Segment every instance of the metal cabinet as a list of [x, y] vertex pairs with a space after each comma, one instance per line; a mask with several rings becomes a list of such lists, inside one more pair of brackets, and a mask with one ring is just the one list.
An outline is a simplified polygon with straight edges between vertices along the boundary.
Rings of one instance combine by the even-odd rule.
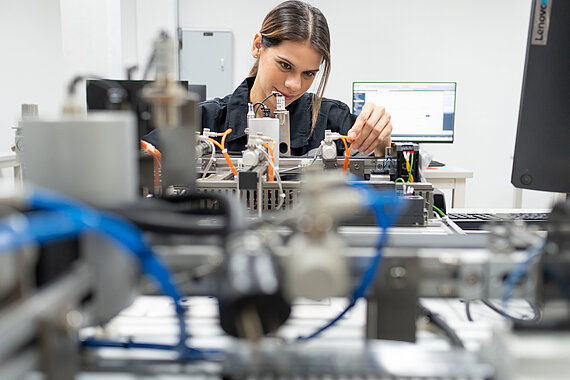
[[233, 35], [231, 31], [212, 31], [200, 30], [180, 29], [179, 34], [180, 40], [179, 63], [179, 72], [181, 80], [187, 80], [191, 84], [202, 84], [206, 85], [206, 98], [211, 99], [215, 97], [222, 97], [232, 92], [233, 88], [232, 73], [233, 75]]

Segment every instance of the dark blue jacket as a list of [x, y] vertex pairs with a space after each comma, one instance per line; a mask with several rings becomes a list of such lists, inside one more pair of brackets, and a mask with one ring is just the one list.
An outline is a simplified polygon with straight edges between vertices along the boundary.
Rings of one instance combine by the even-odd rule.
[[[291, 155], [296, 156], [303, 155], [318, 147], [324, 136], [324, 131], [328, 129], [345, 135], [356, 121], [356, 116], [351, 113], [347, 105], [337, 100], [323, 98], [316, 124], [313, 132], [310, 136], [312, 111], [312, 97], [310, 93], [306, 93], [287, 107], [290, 116], [291, 140]], [[208, 128], [213, 131], [222, 132], [231, 127], [232, 131], [226, 138], [226, 146], [230, 154], [240, 154], [245, 148], [247, 137], [245, 130], [247, 126], [247, 118], [249, 94], [255, 78], [250, 76], [240, 84], [233, 93], [222, 98], [217, 98], [200, 103], [202, 119], [202, 128]], [[142, 138], [154, 145], [159, 149], [156, 132], [152, 131]], [[336, 144], [341, 149], [342, 144]]]

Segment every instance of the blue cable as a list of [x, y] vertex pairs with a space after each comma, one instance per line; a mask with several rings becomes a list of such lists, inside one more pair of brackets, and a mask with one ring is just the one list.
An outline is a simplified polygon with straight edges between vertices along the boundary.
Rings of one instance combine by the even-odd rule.
[[42, 244], [51, 241], [68, 238], [76, 236], [84, 230], [84, 225], [62, 213], [44, 212], [33, 212], [24, 217], [21, 215], [15, 215], [3, 218], [0, 222], [0, 254], [4, 254], [13, 253], [15, 249], [27, 244], [34, 243]]
[[387, 164], [389, 163], [389, 167], [392, 167], [393, 163], [390, 153], [386, 158], [383, 165], [382, 170], [384, 170], [385, 169]]
[[[82, 341], [84, 347], [97, 348], [114, 348], [137, 349], [149, 349], [171, 351], [176, 351], [178, 347], [174, 345], [159, 344], [153, 343], [141, 343], [133, 342], [131, 338], [124, 342], [89, 338], [88, 338]], [[187, 359], [198, 360], [213, 359], [213, 356], [223, 355], [223, 351], [216, 349], [197, 349], [188, 347]]]
[[402, 210], [403, 204], [402, 200], [390, 192], [381, 192], [373, 190], [370, 186], [359, 182], [353, 182], [350, 185], [358, 189], [363, 193], [365, 201], [364, 205], [371, 208], [375, 213], [377, 225], [381, 228], [381, 233], [377, 245], [377, 252], [363, 276], [359, 285], [354, 291], [350, 302], [342, 312], [337, 316], [319, 329], [307, 336], [299, 336], [296, 341], [307, 341], [319, 335], [342, 319], [346, 313], [354, 307], [359, 298], [364, 297], [369, 286], [373, 283], [374, 277], [378, 270], [382, 259], [382, 249], [385, 245], [387, 240], [387, 228], [394, 223], [396, 219]]
[[101, 233], [111, 238], [128, 252], [133, 253], [139, 260], [143, 272], [148, 274], [158, 282], [163, 292], [174, 300], [179, 327], [179, 343], [177, 349], [182, 356], [187, 356], [187, 347], [185, 341], [188, 336], [184, 316], [184, 311], [181, 305], [181, 294], [171, 280], [171, 275], [164, 265], [153, 252], [139, 229], [130, 223], [115, 216], [101, 213], [94, 209], [59, 194], [43, 190], [33, 192], [31, 198], [31, 206], [65, 213], [75, 220], [83, 222], [86, 228]]
[[539, 241], [530, 247], [527, 251], [527, 258], [522, 262], [517, 265], [514, 270], [510, 272], [505, 281], [505, 288], [502, 297], [501, 301], [504, 309], [506, 309], [506, 305], [513, 293], [517, 283], [528, 267], [536, 257], [538, 257], [542, 251], [544, 247], [546, 241], [545, 239]]
[[388, 235], [386, 229], [382, 228], [381, 234], [379, 240], [377, 244], [377, 254], [373, 258], [370, 265], [365, 272], [362, 279], [361, 283], [354, 292], [353, 297], [354, 301], [355, 301], [365, 296], [365, 294], [368, 288], [372, 283], [379, 267], [382, 259], [382, 249], [385, 245]]
[[[143, 272], [148, 274], [158, 282], [163, 292], [174, 300], [179, 327], [179, 345], [168, 347], [179, 352], [182, 359], [194, 359], [198, 350], [187, 346], [186, 342], [187, 334], [183, 308], [180, 302], [181, 294], [171, 279], [170, 273], [164, 264], [153, 252], [140, 230], [129, 222], [113, 215], [102, 213], [77, 201], [47, 190], [34, 190], [28, 200], [31, 208], [41, 210], [29, 213], [27, 217], [17, 216], [6, 218], [0, 223], [0, 252], [5, 252], [31, 242], [44, 243], [59, 239], [73, 237], [85, 232], [97, 232], [109, 237], [128, 252], [134, 254], [139, 261]], [[141, 348], [158, 348], [158, 346], [150, 344], [139, 344]], [[113, 348], [122, 343], [109, 343]]]
[[364, 198], [363, 206], [371, 209], [374, 211], [378, 227], [385, 229], [392, 225], [403, 210], [404, 204], [403, 200], [390, 191], [378, 191], [369, 185], [359, 181], [354, 181], [348, 184], [361, 191]]
[[382, 257], [381, 250], [385, 243], [387, 234], [383, 228], [378, 246], [376, 255], [372, 260], [371, 264], [367, 269], [364, 274], [360, 284], [356, 289], [353, 294], [350, 302], [343, 311], [333, 319], [319, 329], [307, 336], [301, 336], [296, 339], [299, 341], [307, 341], [314, 338], [335, 324], [344, 317], [345, 314], [353, 308], [358, 300], [363, 297], [371, 283], [373, 282], [374, 276], [378, 269]]
[[178, 311], [183, 309], [180, 305], [181, 295], [170, 279], [170, 274], [166, 268], [153, 253], [149, 245], [139, 229], [131, 223], [116, 216], [102, 213], [90, 207], [51, 191], [45, 190], [31, 192], [30, 206], [34, 208], [54, 211], [66, 215], [79, 226], [83, 226], [83, 230], [101, 233], [111, 238], [119, 245], [127, 251], [133, 254], [140, 260], [143, 271], [153, 277], [160, 285], [164, 293], [174, 299]]

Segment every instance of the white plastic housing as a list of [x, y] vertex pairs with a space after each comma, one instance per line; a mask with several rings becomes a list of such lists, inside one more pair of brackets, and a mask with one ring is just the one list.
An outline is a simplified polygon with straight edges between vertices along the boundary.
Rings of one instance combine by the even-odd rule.
[[87, 202], [112, 203], [133, 201], [137, 199], [138, 183], [136, 128], [134, 114], [126, 111], [106, 111], [91, 113], [85, 116], [51, 121], [34, 120], [21, 122], [26, 149], [23, 158], [26, 171], [24, 179], [26, 183], [50, 189]]

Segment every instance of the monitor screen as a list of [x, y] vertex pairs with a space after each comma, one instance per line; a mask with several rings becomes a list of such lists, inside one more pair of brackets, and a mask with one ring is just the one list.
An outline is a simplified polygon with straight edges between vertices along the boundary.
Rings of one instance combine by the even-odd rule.
[[566, 193], [570, 193], [570, 1], [557, 1], [535, 0], [533, 4], [533, 10], [531, 14], [517, 130], [511, 180], [512, 185], [521, 188]]
[[390, 114], [393, 128], [392, 133], [392, 141], [452, 143], [454, 138], [454, 125], [456, 82], [353, 82], [353, 113], [358, 115], [365, 103], [369, 102], [384, 106]]

